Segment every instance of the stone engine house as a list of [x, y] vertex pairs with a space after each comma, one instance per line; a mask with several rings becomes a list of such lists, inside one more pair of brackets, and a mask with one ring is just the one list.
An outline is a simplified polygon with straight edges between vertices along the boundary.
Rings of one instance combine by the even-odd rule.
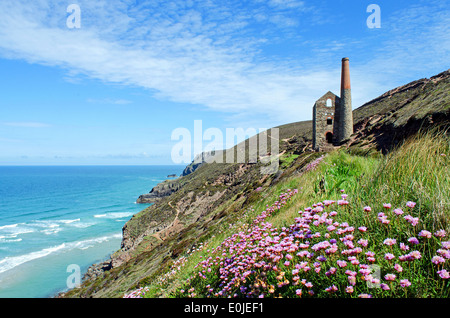
[[342, 58], [341, 86], [341, 95], [340, 97], [329, 91], [316, 101], [313, 108], [313, 150], [318, 151], [325, 151], [339, 145], [348, 140], [353, 132], [353, 122], [351, 96], [351, 92], [349, 66], [349, 58]]

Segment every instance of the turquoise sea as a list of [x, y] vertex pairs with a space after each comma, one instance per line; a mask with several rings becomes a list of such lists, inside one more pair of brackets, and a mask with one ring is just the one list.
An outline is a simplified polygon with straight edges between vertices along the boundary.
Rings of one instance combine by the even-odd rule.
[[0, 166], [0, 298], [34, 298], [53, 297], [56, 293], [66, 290], [68, 285], [79, 267], [82, 276], [89, 266], [107, 259], [109, 255], [120, 248], [122, 233], [122, 226], [134, 215], [149, 205], [134, 203], [139, 195], [150, 191], [153, 186], [166, 179], [169, 174], [181, 174], [184, 166]]

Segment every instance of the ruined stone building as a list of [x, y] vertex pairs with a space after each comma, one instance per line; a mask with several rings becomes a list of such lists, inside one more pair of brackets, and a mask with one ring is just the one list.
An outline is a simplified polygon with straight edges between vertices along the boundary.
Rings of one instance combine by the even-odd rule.
[[349, 58], [342, 58], [341, 87], [340, 97], [329, 91], [315, 102], [313, 109], [313, 150], [320, 151], [330, 150], [334, 146], [338, 146], [350, 138], [353, 131], [353, 121], [352, 110], [351, 91], [349, 65]]

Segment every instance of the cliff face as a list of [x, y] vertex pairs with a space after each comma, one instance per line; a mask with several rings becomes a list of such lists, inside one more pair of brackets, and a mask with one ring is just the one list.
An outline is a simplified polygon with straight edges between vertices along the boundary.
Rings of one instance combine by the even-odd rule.
[[[261, 163], [244, 163], [224, 164], [204, 162], [190, 172], [175, 180], [169, 180], [157, 186], [140, 200], [149, 199], [156, 203], [135, 215], [124, 225], [121, 249], [112, 255], [110, 260], [93, 267], [89, 270], [81, 287], [66, 293], [65, 297], [119, 297], [126, 292], [156, 279], [165, 272], [173, 260], [205, 238], [215, 235], [221, 228], [239, 220], [241, 212], [261, 198], [261, 192], [256, 189], [272, 187], [284, 178], [300, 172], [304, 166], [321, 155], [321, 153], [312, 152], [312, 121], [305, 121], [279, 126], [280, 148], [280, 170], [273, 174], [261, 174]], [[344, 146], [351, 151], [364, 154], [386, 152], [396, 146], [405, 138], [421, 129], [442, 125], [448, 128], [450, 116], [450, 70], [430, 78], [413, 82], [390, 91], [354, 110], [353, 115], [355, 132]]]
[[421, 79], [396, 88], [387, 92], [375, 99], [354, 110], [354, 133], [348, 146], [354, 148], [358, 147], [368, 150], [381, 150], [384, 154], [400, 143], [407, 137], [414, 134], [420, 129], [424, 130], [441, 125], [448, 125], [450, 110], [450, 69], [428, 79]]
[[137, 203], [154, 203], [160, 199], [164, 197], [168, 196], [175, 192], [180, 188], [181, 188], [181, 184], [175, 180], [167, 180], [165, 181], [160, 183], [153, 188], [152, 189], [148, 194], [143, 194], [139, 196], [136, 202]]

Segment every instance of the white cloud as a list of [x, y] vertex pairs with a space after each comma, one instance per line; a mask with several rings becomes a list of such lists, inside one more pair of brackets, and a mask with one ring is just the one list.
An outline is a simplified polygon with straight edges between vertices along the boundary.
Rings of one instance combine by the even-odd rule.
[[[239, 117], [243, 121], [265, 118], [267, 122], [280, 123], [311, 119], [311, 109], [315, 100], [329, 90], [339, 94], [340, 60], [336, 59], [335, 68], [319, 67], [312, 68], [314, 61], [310, 58], [282, 64], [274, 59], [267, 59], [260, 54], [260, 44], [266, 42], [266, 34], [275, 34], [279, 28], [288, 28], [296, 25], [308, 8], [304, 1], [286, 0], [254, 1], [254, 6], [244, 7], [240, 1], [230, 1], [231, 6], [222, 5], [218, 2], [206, 1], [151, 1], [137, 6], [131, 1], [80, 1], [82, 29], [67, 29], [65, 22], [67, 16], [65, 4], [61, 4], [57, 1], [11, 1], [0, 2], [0, 54], [6, 57], [24, 59], [30, 62], [63, 67], [73, 76], [82, 74], [108, 82], [144, 87], [154, 92], [155, 97], [176, 102], [198, 104], [210, 109], [230, 113], [230, 119]], [[413, 37], [403, 38], [405, 30], [393, 28], [389, 36], [393, 39], [380, 38], [385, 47], [379, 49], [380, 55], [369, 63], [360, 63], [352, 67], [352, 80], [354, 91], [354, 107], [359, 106], [376, 92], [383, 93], [377, 83], [389, 84], [378, 72], [387, 61], [391, 65], [396, 65], [396, 72], [404, 71], [428, 44], [445, 54], [448, 47], [448, 19], [442, 14], [425, 30], [428, 37], [418, 44]], [[322, 58], [337, 55], [352, 48], [352, 44], [336, 41], [331, 43]], [[406, 26], [406, 16], [399, 23]], [[409, 12], [410, 18], [414, 18], [413, 8]], [[438, 47], [444, 38], [444, 47]], [[272, 15], [270, 9], [275, 9], [276, 14]], [[257, 29], [253, 23], [259, 23]]]

